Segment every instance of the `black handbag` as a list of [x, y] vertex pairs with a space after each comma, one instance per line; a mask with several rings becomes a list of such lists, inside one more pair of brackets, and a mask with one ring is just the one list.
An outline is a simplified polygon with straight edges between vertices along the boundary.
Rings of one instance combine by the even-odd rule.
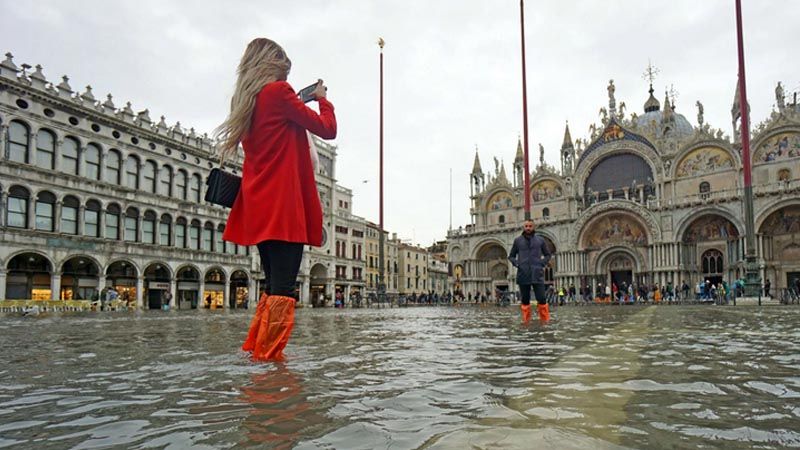
[[207, 189], [205, 196], [205, 201], [218, 205], [230, 208], [232, 207], [240, 190], [241, 182], [241, 177], [230, 173], [218, 168], [213, 168], [206, 181]]

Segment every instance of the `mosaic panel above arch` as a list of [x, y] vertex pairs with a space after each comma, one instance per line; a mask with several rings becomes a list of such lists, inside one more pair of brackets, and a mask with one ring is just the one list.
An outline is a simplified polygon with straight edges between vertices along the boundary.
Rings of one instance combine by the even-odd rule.
[[535, 182], [531, 189], [532, 201], [546, 201], [559, 198], [563, 196], [563, 190], [559, 183], [554, 180], [545, 179]]
[[784, 132], [776, 135], [770, 138], [759, 146], [754, 155], [753, 160], [754, 164], [766, 163], [769, 162], [783, 160], [800, 156], [800, 133], [792, 132]]
[[496, 193], [492, 196], [487, 204], [488, 210], [492, 211], [497, 210], [509, 209], [513, 207], [513, 199], [510, 193], [503, 191]]
[[599, 218], [589, 224], [583, 234], [581, 241], [584, 249], [590, 250], [602, 248], [611, 245], [625, 244], [634, 245], [645, 245], [648, 241], [646, 229], [643, 225], [629, 215], [620, 213], [610, 213]]
[[706, 146], [698, 148], [690, 152], [680, 160], [677, 166], [675, 176], [678, 178], [698, 176], [734, 168], [735, 162], [731, 154], [723, 148]]
[[761, 225], [759, 232], [763, 234], [776, 235], [800, 233], [800, 205], [792, 205], [781, 208], [769, 215]]
[[500, 259], [507, 259], [507, 252], [505, 248], [500, 244], [495, 242], [487, 242], [479, 247], [476, 256], [476, 260], [486, 261], [490, 261]]
[[738, 238], [739, 234], [735, 225], [729, 220], [721, 216], [712, 214], [702, 216], [694, 220], [687, 228], [684, 232], [682, 239], [684, 243], [693, 243], [718, 240], [730, 240]]

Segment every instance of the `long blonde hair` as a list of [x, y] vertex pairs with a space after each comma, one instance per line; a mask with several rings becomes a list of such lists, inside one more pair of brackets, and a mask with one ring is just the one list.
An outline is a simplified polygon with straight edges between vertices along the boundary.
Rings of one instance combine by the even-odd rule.
[[257, 38], [249, 43], [242, 57], [237, 70], [237, 80], [231, 102], [231, 108], [230, 113], [226, 119], [214, 132], [218, 142], [218, 150], [222, 161], [237, 151], [238, 145], [250, 130], [252, 115], [257, 95], [266, 84], [279, 80], [286, 80], [291, 66], [291, 62], [282, 48], [272, 40], [264, 38]]

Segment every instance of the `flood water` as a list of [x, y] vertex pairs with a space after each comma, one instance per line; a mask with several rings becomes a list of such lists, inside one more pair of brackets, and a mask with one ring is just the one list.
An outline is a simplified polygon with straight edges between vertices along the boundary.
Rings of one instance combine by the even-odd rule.
[[302, 449], [531, 448], [800, 448], [800, 308], [614, 306], [559, 308], [548, 325], [520, 325], [517, 308], [444, 307], [358, 310], [298, 310], [285, 364], [254, 364], [238, 350], [249, 324], [250, 313], [217, 311], [66, 314], [0, 318], [0, 447], [45, 449], [136, 448], [298, 448]]

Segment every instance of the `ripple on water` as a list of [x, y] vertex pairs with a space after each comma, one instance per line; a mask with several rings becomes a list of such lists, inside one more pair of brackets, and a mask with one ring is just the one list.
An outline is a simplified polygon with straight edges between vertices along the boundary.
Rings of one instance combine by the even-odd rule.
[[[684, 307], [657, 308], [625, 307], [557, 308], [552, 323], [520, 326], [517, 308], [478, 307], [362, 310], [299, 310], [285, 364], [254, 364], [239, 349], [251, 316], [241, 312], [146, 312], [133, 315], [60, 315], [29, 322], [10, 317], [1, 318], [0, 348], [17, 348], [21, 351], [0, 353], [0, 447], [55, 448], [340, 448], [530, 448], [538, 445], [559, 448], [749, 447], [778, 448], [800, 445], [796, 429], [800, 408], [794, 405], [800, 386], [796, 368], [800, 356], [800, 339], [790, 339], [800, 317], [799, 310]], [[648, 322], [634, 319], [643, 310], [652, 315]]]

